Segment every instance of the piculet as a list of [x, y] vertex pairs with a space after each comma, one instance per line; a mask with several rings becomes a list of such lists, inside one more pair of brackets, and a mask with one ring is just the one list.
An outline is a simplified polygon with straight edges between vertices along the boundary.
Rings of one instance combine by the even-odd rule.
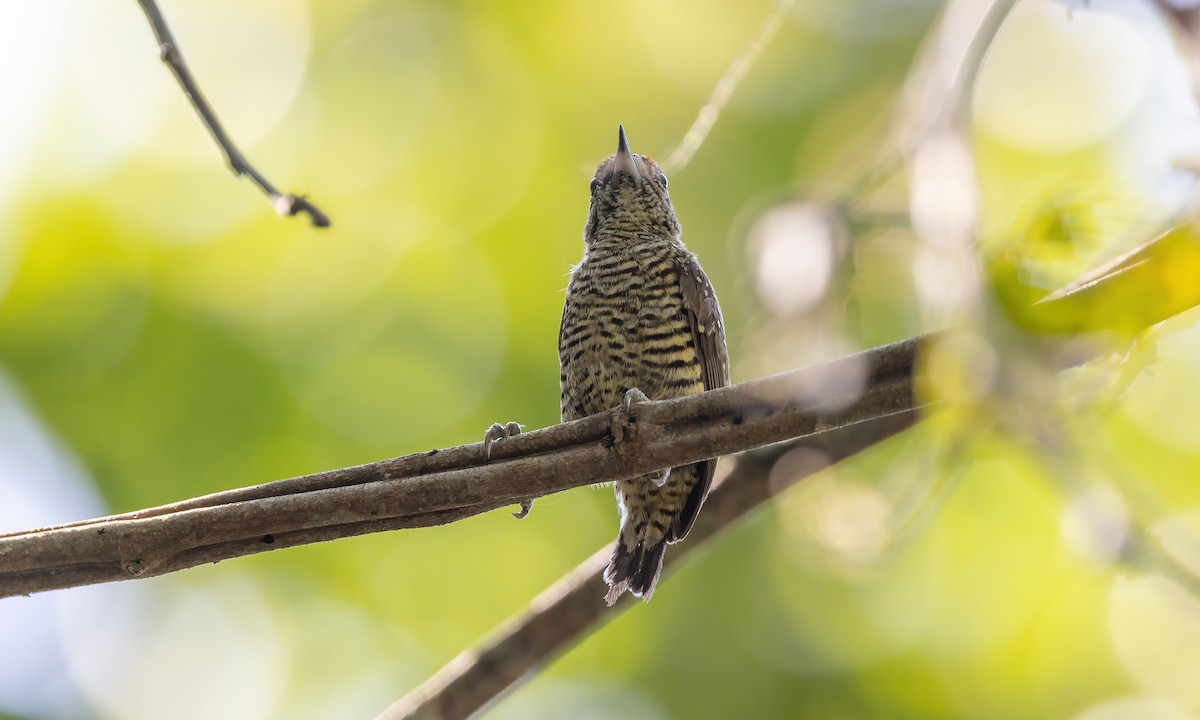
[[[567, 290], [559, 337], [561, 416], [564, 422], [624, 405], [627, 409], [642, 399], [665, 400], [729, 385], [730, 373], [724, 326], [715, 291], [694, 254], [681, 242], [681, 227], [668, 194], [665, 173], [650, 157], [632, 153], [622, 126], [616, 153], [600, 164], [591, 183], [590, 209], [584, 232], [585, 251], [582, 261], [573, 269]], [[665, 546], [683, 540], [692, 527], [711, 486], [716, 458], [616, 482], [615, 489], [620, 512], [620, 533], [604, 578], [610, 587], [605, 600], [612, 606], [625, 590], [647, 601], [652, 596], [662, 568]]]

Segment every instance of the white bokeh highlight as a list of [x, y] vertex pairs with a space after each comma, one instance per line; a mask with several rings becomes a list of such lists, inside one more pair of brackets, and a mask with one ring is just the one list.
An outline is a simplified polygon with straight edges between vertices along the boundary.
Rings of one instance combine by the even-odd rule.
[[[289, 667], [289, 658], [271, 613], [255, 585], [234, 581], [216, 585], [190, 586], [180, 583], [158, 585], [133, 612], [109, 613], [128, 604], [98, 604], [95, 597], [79, 596], [78, 601], [65, 604], [59, 615], [70, 674], [90, 703], [104, 716], [123, 720], [194, 719], [258, 720], [269, 717], [279, 699]], [[99, 609], [110, 611], [101, 617]]]
[[[266, 603], [253, 585], [236, 581], [213, 587], [187, 586], [173, 579], [97, 585], [3, 600], [0, 609], [0, 712], [39, 717], [86, 717], [96, 713], [115, 720], [162, 718], [226, 718], [251, 720], [268, 717], [282, 690], [289, 659]], [[84, 469], [36, 418], [25, 398], [0, 374], [0, 499], [0, 531], [20, 530], [104, 514], [105, 509]]]
[[[0, 533], [83, 518], [103, 512], [103, 505], [83, 468], [34, 416], [29, 404], [0, 372], [0, 499]], [[10, 598], [0, 602], [0, 687], [0, 713], [53, 717], [70, 716], [84, 706], [81, 697], [65, 671], [70, 649], [61, 645], [57, 614], [65, 593], [45, 593], [26, 598]], [[112, 618], [119, 618], [123, 614], [119, 609]], [[93, 598], [104, 593], [90, 592]]]
[[1069, 499], [1062, 520], [1061, 533], [1066, 546], [1080, 557], [1097, 564], [1110, 564], [1116, 561], [1128, 542], [1130, 530], [1129, 510], [1121, 496], [1108, 488], [1095, 488], [1076, 494]]
[[839, 250], [840, 238], [827, 210], [806, 203], [793, 203], [772, 208], [759, 217], [750, 231], [748, 245], [752, 258], [757, 292], [763, 305], [775, 315], [790, 315], [803, 311], [821, 299], [829, 285]]
[[1116, 698], [1093, 706], [1076, 716], [1073, 720], [1196, 720], [1197, 716], [1185, 709], [1165, 698], [1146, 695]]
[[[1135, 27], [1130, 13], [1103, 12], [1101, 7], [1109, 3], [1095, 2], [1068, 8], [1065, 4], [1046, 0], [1026, 0], [1016, 4], [992, 45], [978, 76], [973, 99], [974, 122], [991, 135], [1011, 145], [1037, 152], [1064, 152], [1090, 145], [1110, 136], [1133, 110], [1146, 92], [1154, 70], [1149, 38]], [[1163, 43], [1170, 44], [1170, 37], [1160, 28], [1156, 31]], [[1125, 5], [1136, 6], [1144, 3], [1122, 0]]]
[[1180, 586], [1161, 576], [1151, 576], [1117, 579], [1110, 593], [1108, 620], [1110, 636], [1116, 659], [1137, 686], [1147, 693], [1168, 698], [1187, 708], [1200, 708], [1200, 685], [1197, 681], [1196, 668], [1200, 667], [1200, 602]]
[[971, 239], [979, 212], [978, 194], [974, 163], [970, 150], [956, 134], [946, 133], [928, 138], [918, 147], [911, 161], [909, 173], [912, 186], [910, 200], [910, 215], [913, 228], [925, 243], [942, 250], [952, 249], [965, 244]]

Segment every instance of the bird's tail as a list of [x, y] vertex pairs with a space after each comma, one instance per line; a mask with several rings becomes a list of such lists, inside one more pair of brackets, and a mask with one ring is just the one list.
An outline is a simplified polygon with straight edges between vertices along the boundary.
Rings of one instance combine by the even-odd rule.
[[614, 605], [622, 593], [628, 591], [645, 601], [649, 601], [655, 590], [663, 565], [663, 558], [666, 545], [665, 539], [652, 544], [642, 539], [632, 546], [627, 544], [625, 538], [621, 537], [617, 541], [609, 564], [603, 574], [603, 578], [610, 587], [605, 599], [608, 606]]

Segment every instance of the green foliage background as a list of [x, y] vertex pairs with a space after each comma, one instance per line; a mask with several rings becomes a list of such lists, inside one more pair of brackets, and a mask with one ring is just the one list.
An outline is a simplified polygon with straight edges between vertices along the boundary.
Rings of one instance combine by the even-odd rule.
[[[540, 427], [557, 422], [556, 334], [568, 269], [581, 255], [589, 176], [624, 122], [636, 151], [664, 157], [691, 121], [711, 87], [769, 9], [768, 3], [182, 2], [164, 5], [200, 81], [251, 159], [284, 189], [308, 192], [335, 222], [326, 232], [276, 218], [250, 184], [233, 180], [175, 88], [133, 3], [107, 3], [65, 25], [84, 46], [62, 66], [37, 53], [24, 71], [44, 78], [43, 113], [9, 141], [0, 198], [0, 357], [9, 410], [36, 422], [83, 471], [97, 512], [123, 511], [258, 482], [478, 440], [494, 420]], [[980, 405], [930, 424], [797, 488], [713, 545], [663, 586], [653, 602], [617, 618], [492, 709], [496, 717], [1056, 718], [1061, 717], [1194, 717], [1200, 622], [1195, 599], [1142, 565], [1081, 554], [1069, 541], [1074, 498], [1113, 497], [1082, 492], [1103, 477], [1135, 498], [1114, 516], [1157, 537], [1193, 537], [1197, 502], [1195, 336], [1183, 322], [1164, 343], [1156, 372], [1123, 397], [1062, 417], [1057, 430], [1084, 453], [1053, 459], [1027, 435], [979, 421]], [[49, 675], [19, 687], [16, 655], [0, 663], [0, 709], [15, 717], [369, 717], [425, 678], [613, 536], [617, 517], [608, 490], [578, 490], [542, 500], [523, 523], [500, 512], [435, 529], [384, 534], [271, 553], [135, 584], [0, 601], [0, 647], [44, 649]], [[930, 329], [911, 265], [920, 240], [893, 229], [858, 238], [813, 317], [776, 318], [758, 301], [748, 234], [762, 210], [795, 197], [831, 197], [876, 160], [895, 101], [937, 7], [925, 2], [800, 2], [690, 165], [670, 179], [686, 242], [700, 255], [725, 307], [736, 381]], [[1016, 149], [982, 129], [975, 138], [986, 224], [999, 235], [1040, 232], [1050, 196], [1028, 190], [1051, 164], [1075, 181], [1102, 168], [1081, 190], [1129, 198], [1099, 141], [1073, 156]], [[927, 484], [946, 490], [903, 540], [877, 538], [889, 502]], [[59, 604], [32, 638], [13, 630], [34, 602]], [[4, 517], [12, 529], [77, 517], [52, 510]], [[0, 493], [36, 495], [42, 477], [7, 475]], [[105, 610], [92, 627], [64, 627], [82, 605]], [[1067, 253], [1084, 269], [1097, 251]]]

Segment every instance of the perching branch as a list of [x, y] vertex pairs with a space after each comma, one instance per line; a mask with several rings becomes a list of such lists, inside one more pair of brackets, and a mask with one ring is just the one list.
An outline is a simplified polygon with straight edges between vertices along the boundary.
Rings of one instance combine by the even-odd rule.
[[[684, 398], [636, 405], [628, 417], [618, 409], [507, 439], [493, 448], [493, 460], [484, 459], [481, 444], [466, 445], [218, 493], [156, 508], [0, 536], [0, 597], [119, 580], [160, 575], [198, 565], [280, 548], [394, 529], [444, 524], [520, 501], [579, 486], [620, 479], [834, 429], [915, 409], [913, 377], [918, 355], [930, 338], [918, 337], [808, 367]], [[1193, 273], [1200, 263], [1178, 263], [1180, 248], [1200, 254], [1200, 241], [1186, 224], [1148, 244], [1137, 277], [1170, 284], [1175, 291], [1131, 316], [1129, 307], [1117, 318], [1120, 328], [1149, 327], [1170, 315], [1200, 304], [1200, 284]], [[1068, 314], [1110, 318], [1108, 295], [1119, 301], [1129, 294], [1130, 273], [1118, 273], [1034, 305], [1026, 318], [1054, 318], [1057, 329]], [[1065, 359], [1065, 363], [1081, 363], [1090, 358], [1081, 352]], [[861, 393], [844, 380], [861, 377]], [[1179, 272], [1191, 273], [1191, 282], [1179, 283]], [[615, 429], [625, 437], [614, 445]]]
[[[493, 447], [491, 461], [484, 458], [481, 444], [461, 446], [219, 493], [147, 510], [0, 536], [0, 597], [117, 580], [155, 576], [198, 565], [285, 547], [381, 531], [444, 524], [526, 499], [593, 483], [612, 481], [848, 425], [913, 409], [913, 367], [926, 338], [914, 338], [812, 366], [685, 398], [636, 405], [628, 417], [619, 409], [507, 439]], [[813, 398], [811, 391], [846, 386], [844, 378], [863, 378], [862, 392], [849, 388], [840, 394]], [[614, 428], [625, 437], [620, 443], [613, 443]]]
[[328, 216], [304, 196], [280, 193], [273, 184], [250, 164], [235, 145], [197, 84], [162, 13], [155, 0], [138, 0], [159, 44], [161, 58], [169, 67], [211, 136], [225, 156], [227, 164], [236, 175], [249, 177], [269, 198], [278, 214], [285, 217], [306, 213], [315, 227], [329, 227], [331, 222]]
[[[377, 720], [445, 720], [468, 717], [503, 696], [523, 678], [572, 645], [582, 635], [639, 602], [631, 595], [624, 595], [614, 607], [607, 607], [604, 598], [607, 588], [601, 576], [611, 554], [610, 543], [531, 601], [528, 611], [506, 623], [484, 646], [464, 651], [431, 678], [379, 715]], [[732, 471], [714, 488], [687, 540], [667, 552], [664, 569], [668, 574], [708, 540], [794, 483], [911, 427], [919, 417], [915, 408], [739, 455]], [[799, 464], [793, 472], [771, 477], [771, 470], [779, 458], [800, 449], [814, 451], [813, 461]]]

